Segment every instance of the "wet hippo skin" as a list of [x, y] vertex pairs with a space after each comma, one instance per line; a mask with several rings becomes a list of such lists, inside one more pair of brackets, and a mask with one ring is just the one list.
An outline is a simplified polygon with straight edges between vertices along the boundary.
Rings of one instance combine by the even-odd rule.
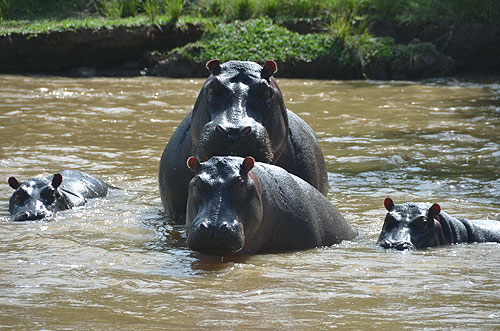
[[210, 74], [200, 92], [193, 109], [183, 120], [173, 134], [163, 152], [159, 168], [159, 190], [163, 205], [167, 214], [172, 221], [179, 224], [185, 224], [186, 203], [188, 194], [187, 186], [193, 175], [185, 166], [185, 160], [192, 155], [197, 156], [202, 162], [213, 156], [252, 156], [258, 161], [277, 165], [308, 182], [326, 196], [328, 189], [328, 181], [324, 158], [321, 149], [312, 129], [294, 113], [286, 109], [281, 92], [272, 76], [277, 70], [275, 61], [268, 61], [262, 66], [253, 62], [232, 61], [222, 64], [217, 60], [212, 60], [206, 64]]
[[32, 178], [20, 183], [15, 177], [10, 177], [8, 180], [9, 185], [15, 190], [9, 201], [9, 212], [12, 214], [11, 221], [18, 221], [37, 220], [51, 218], [55, 212], [83, 205], [87, 202], [88, 199], [106, 196], [111, 187], [101, 180], [83, 172], [72, 170], [65, 170], [47, 177], [40, 177]]
[[391, 198], [386, 198], [384, 204], [388, 212], [385, 218], [384, 224], [377, 243], [384, 248], [395, 248], [399, 250], [410, 249], [420, 249], [460, 243], [500, 242], [500, 222], [495, 220], [475, 220], [459, 219], [445, 213], [438, 204], [417, 203], [409, 202], [401, 204], [394, 204]]
[[186, 226], [187, 244], [191, 249], [204, 253], [222, 255], [256, 253], [303, 249], [340, 243], [344, 240], [352, 240], [357, 234], [357, 230], [351, 226], [325, 196], [307, 182], [277, 166], [257, 162], [251, 157], [213, 157], [208, 161], [200, 163], [196, 157], [190, 157], [187, 163], [194, 175], [189, 185]]

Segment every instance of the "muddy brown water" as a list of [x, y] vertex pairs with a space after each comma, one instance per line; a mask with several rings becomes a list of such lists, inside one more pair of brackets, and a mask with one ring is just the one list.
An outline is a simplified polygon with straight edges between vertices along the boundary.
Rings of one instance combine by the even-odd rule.
[[359, 329], [500, 329], [500, 244], [464, 244], [420, 251], [383, 250], [375, 245], [384, 217], [383, 199], [389, 195], [395, 202], [412, 201], [438, 202], [449, 214], [475, 219], [498, 219], [500, 211], [500, 84], [494, 80], [441, 80], [422, 82], [397, 82], [278, 80], [288, 107], [312, 126], [323, 148], [329, 174], [329, 199], [361, 233], [353, 242], [303, 251], [221, 259], [201, 256], [184, 247], [184, 229], [164, 224], [157, 184], [158, 163], [161, 153], [174, 129], [192, 106], [204, 80], [147, 78], [119, 79], [78, 79], [0, 75], [0, 217], [8, 216], [9, 175], [23, 180], [41, 173], [48, 174], [64, 169], [79, 169], [95, 175], [124, 190], [114, 191], [108, 198], [92, 200], [88, 205], [59, 213], [53, 222], [0, 223], [0, 329], [86, 330], [91, 329], [321, 329], [333, 327]]

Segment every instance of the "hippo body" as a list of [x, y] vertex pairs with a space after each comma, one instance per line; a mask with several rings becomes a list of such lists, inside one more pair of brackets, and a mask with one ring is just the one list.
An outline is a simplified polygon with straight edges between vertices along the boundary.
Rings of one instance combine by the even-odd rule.
[[400, 250], [409, 249], [419, 249], [461, 243], [500, 242], [500, 222], [495, 220], [476, 220], [458, 219], [442, 211], [438, 204], [415, 203], [409, 202], [401, 204], [394, 204], [390, 198], [386, 198], [384, 204], [388, 212], [386, 216], [382, 230], [377, 243], [384, 248], [395, 248]]
[[8, 181], [10, 186], [16, 190], [11, 197], [9, 201], [9, 212], [13, 215], [10, 220], [17, 221], [39, 220], [52, 217], [55, 212], [68, 209], [79, 206], [84, 205], [88, 199], [106, 196], [111, 187], [103, 181], [83, 172], [72, 170], [65, 170], [47, 177], [38, 177], [29, 179], [24, 182], [19, 183], [14, 177], [10, 177]]
[[186, 222], [187, 244], [191, 249], [207, 254], [223, 255], [256, 253], [303, 249], [340, 243], [344, 240], [352, 240], [358, 233], [342, 216], [326, 197], [307, 182], [277, 166], [257, 162], [251, 157], [214, 157], [201, 164], [198, 159], [191, 157], [188, 161], [189, 167], [195, 174], [189, 185]]
[[159, 170], [159, 188], [162, 201], [166, 212], [173, 222], [184, 225], [186, 214], [186, 204], [188, 193], [187, 186], [193, 175], [185, 165], [185, 160], [192, 155], [197, 156], [202, 162], [213, 156], [252, 156], [258, 161], [277, 165], [307, 181], [326, 196], [328, 189], [328, 181], [325, 163], [321, 149], [312, 129], [298, 116], [286, 109], [281, 92], [272, 76], [276, 70], [276, 64], [269, 60], [263, 67], [253, 62], [230, 61], [221, 65], [214, 60], [206, 64], [211, 74], [203, 86], [192, 111], [187, 115], [175, 131], [164, 150], [161, 158]]

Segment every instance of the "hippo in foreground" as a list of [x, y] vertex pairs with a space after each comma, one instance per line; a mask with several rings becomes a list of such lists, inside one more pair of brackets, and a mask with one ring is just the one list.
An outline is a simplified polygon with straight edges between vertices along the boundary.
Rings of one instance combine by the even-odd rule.
[[8, 179], [9, 186], [15, 190], [9, 201], [9, 212], [13, 215], [9, 220], [16, 221], [39, 220], [52, 217], [55, 212], [68, 209], [79, 206], [84, 205], [88, 199], [106, 196], [111, 187], [103, 181], [83, 172], [72, 170], [65, 170], [50, 176], [33, 178], [21, 183], [13, 176]]
[[382, 230], [377, 243], [384, 248], [395, 248], [399, 250], [412, 249], [420, 249], [460, 243], [500, 242], [500, 222], [493, 220], [476, 220], [472, 221], [465, 219], [458, 219], [443, 212], [437, 203], [431, 204], [409, 202], [401, 204], [394, 204], [390, 198], [386, 198], [384, 204], [388, 212], [386, 216]]
[[190, 157], [186, 163], [195, 175], [189, 184], [186, 224], [187, 244], [189, 248], [207, 254], [222, 255], [258, 253], [302, 249], [337, 244], [344, 240], [351, 240], [357, 236], [357, 231], [343, 217], [327, 198], [307, 182], [277, 166], [257, 162], [251, 157], [213, 157], [208, 161], [200, 163], [196, 157]]
[[312, 129], [299, 117], [286, 109], [282, 94], [273, 77], [277, 67], [275, 61], [267, 61], [263, 67], [253, 62], [232, 61], [221, 64], [217, 59], [207, 62], [207, 68], [211, 74], [203, 86], [192, 110], [183, 120], [173, 134], [162, 154], [159, 169], [159, 191], [166, 213], [174, 223], [185, 224], [187, 194], [188, 184], [194, 175], [185, 167], [185, 160], [193, 154], [203, 162], [214, 156], [251, 156], [258, 161], [277, 165], [308, 182], [326, 196], [328, 189], [328, 181], [324, 158], [321, 149]]

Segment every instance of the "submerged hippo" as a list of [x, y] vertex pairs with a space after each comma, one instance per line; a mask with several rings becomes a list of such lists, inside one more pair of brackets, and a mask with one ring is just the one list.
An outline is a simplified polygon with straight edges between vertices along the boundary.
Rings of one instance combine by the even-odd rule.
[[185, 165], [185, 160], [193, 154], [204, 162], [213, 156], [252, 156], [258, 161], [277, 165], [307, 181], [326, 196], [328, 188], [327, 174], [322, 151], [311, 128], [299, 117], [286, 109], [281, 92], [272, 76], [277, 70], [275, 61], [267, 61], [263, 67], [253, 62], [230, 61], [222, 64], [216, 59], [207, 63], [207, 68], [211, 74], [203, 86], [192, 110], [183, 120], [172, 136], [164, 150], [161, 158], [159, 170], [159, 188], [162, 201], [167, 214], [175, 223], [184, 224], [188, 192], [187, 187], [193, 175]]
[[9, 201], [9, 212], [13, 215], [10, 220], [17, 221], [39, 220], [52, 217], [55, 212], [83, 205], [87, 202], [87, 199], [106, 196], [108, 191], [111, 187], [103, 181], [85, 173], [79, 171], [69, 170], [65, 170], [47, 177], [33, 178], [21, 183], [14, 177], [10, 177], [8, 180], [9, 185], [15, 190]]
[[384, 205], [388, 211], [378, 242], [383, 248], [395, 248], [399, 250], [410, 249], [420, 249], [460, 243], [487, 242], [500, 242], [500, 222], [493, 220], [476, 220], [472, 221], [465, 219], [457, 219], [443, 212], [438, 204], [413, 203], [409, 202], [395, 205], [390, 198], [385, 198]]
[[257, 162], [251, 157], [213, 157], [208, 161], [200, 163], [196, 157], [190, 157], [186, 163], [195, 175], [189, 184], [189, 191], [186, 222], [187, 244], [191, 249], [208, 254], [222, 255], [269, 252], [297, 249], [303, 249], [339, 243], [344, 240], [352, 240], [358, 233], [342, 216], [326, 197], [307, 182], [277, 166]]

